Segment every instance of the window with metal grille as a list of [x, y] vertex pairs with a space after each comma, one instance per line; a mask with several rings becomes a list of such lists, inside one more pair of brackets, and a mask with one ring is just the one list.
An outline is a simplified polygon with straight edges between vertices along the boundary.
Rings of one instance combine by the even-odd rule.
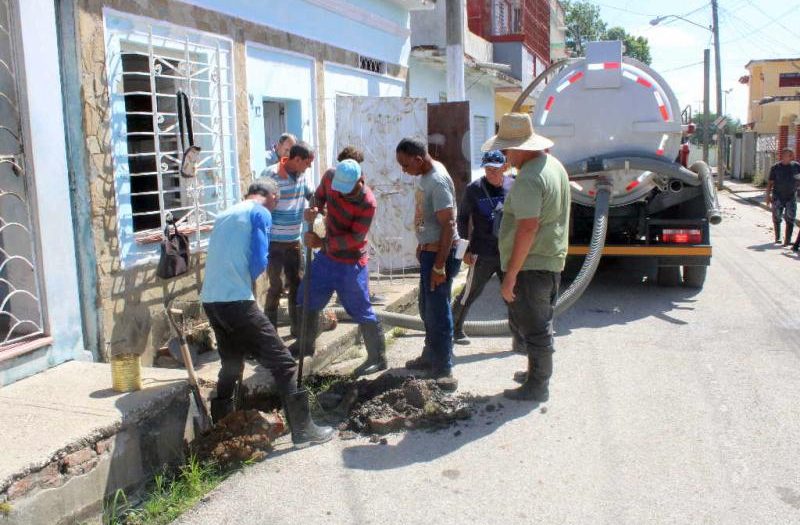
[[0, 356], [43, 335], [45, 331], [40, 286], [40, 269], [37, 262], [38, 236], [33, 214], [33, 180], [25, 154], [21, 93], [19, 63], [16, 46], [18, 32], [15, 1], [0, 0]]
[[800, 87], [800, 73], [779, 73], [779, 87]]
[[[107, 10], [106, 14], [107, 60], [111, 93], [114, 159], [117, 199], [117, 214], [123, 267], [155, 259], [158, 253], [158, 243], [170, 216], [174, 218], [183, 232], [190, 234], [194, 250], [204, 248], [216, 215], [238, 199], [232, 47], [230, 40]], [[186, 145], [179, 138], [182, 134], [178, 121], [178, 94], [180, 90], [188, 96], [194, 144], [201, 148], [196, 178], [185, 178], [180, 175], [181, 158]]]
[[363, 56], [360, 55], [359, 68], [373, 73], [384, 74], [386, 73], [386, 63], [380, 60]]

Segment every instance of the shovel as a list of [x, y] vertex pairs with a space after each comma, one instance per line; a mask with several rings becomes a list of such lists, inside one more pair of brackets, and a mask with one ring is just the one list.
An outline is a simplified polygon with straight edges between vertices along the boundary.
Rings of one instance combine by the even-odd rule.
[[[305, 355], [308, 321], [309, 323], [309, 315], [308, 308], [310, 300], [310, 292], [312, 275], [311, 271], [311, 267], [313, 252], [310, 246], [306, 243], [305, 256], [306, 264], [303, 287], [303, 306], [299, 339], [299, 358], [297, 380], [297, 386], [298, 390], [302, 390], [303, 367]], [[313, 231], [313, 221], [307, 221], [308, 231]]]
[[[200, 391], [195, 370], [185, 334], [182, 328], [184, 320], [184, 312], [168, 305], [166, 309], [167, 317], [172, 327], [175, 331], [179, 339], [182, 358], [188, 373], [188, 381], [196, 405], [199, 413], [199, 428], [202, 433], [211, 428], [211, 418]], [[179, 316], [180, 322], [176, 321], [175, 316]]]

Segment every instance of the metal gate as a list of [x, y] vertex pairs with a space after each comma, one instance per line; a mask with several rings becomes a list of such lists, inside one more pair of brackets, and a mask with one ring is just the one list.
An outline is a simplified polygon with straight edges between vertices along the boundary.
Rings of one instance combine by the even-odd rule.
[[34, 182], [27, 168], [21, 110], [20, 79], [16, 46], [18, 31], [15, 4], [14, 0], [0, 0], [0, 358], [20, 344], [44, 334], [44, 327], [37, 253], [38, 239], [33, 219], [32, 187]]
[[778, 139], [777, 135], [771, 134], [758, 135], [756, 145], [756, 175], [760, 179], [766, 182], [771, 166], [778, 161]]

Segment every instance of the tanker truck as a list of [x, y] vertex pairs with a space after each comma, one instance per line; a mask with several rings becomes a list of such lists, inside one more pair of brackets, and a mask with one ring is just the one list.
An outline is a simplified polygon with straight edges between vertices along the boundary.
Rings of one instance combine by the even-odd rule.
[[621, 41], [589, 42], [585, 58], [562, 61], [550, 67], [525, 90], [515, 105], [516, 110], [533, 93], [539, 93], [532, 117], [537, 131], [555, 142], [550, 152], [564, 164], [569, 174], [572, 198], [569, 262], [585, 260], [569, 295], [561, 298], [562, 310], [574, 302], [591, 279], [601, 256], [649, 258], [657, 264], [657, 281], [660, 285], [702, 288], [712, 253], [709, 225], [720, 223], [721, 217], [714, 181], [707, 164], [699, 162], [688, 167], [679, 161], [683, 139], [691, 126], [670, 87], [657, 72], [637, 60], [622, 56]]
[[[656, 262], [658, 284], [702, 288], [712, 254], [710, 226], [722, 222], [713, 178], [707, 165], [700, 161], [688, 167], [677, 159], [690, 123], [684, 120], [675, 95], [661, 76], [646, 65], [622, 54], [621, 41], [589, 42], [585, 58], [564, 60], [550, 66], [524, 90], [512, 109], [517, 112], [532, 95], [536, 102], [532, 118], [537, 131], [555, 142], [550, 152], [564, 164], [570, 178], [572, 201], [568, 262], [582, 262], [576, 277], [558, 298], [555, 312], [558, 316], [575, 303], [589, 285], [602, 256], [648, 258]], [[491, 321], [469, 321], [463, 326], [468, 335], [509, 335], [507, 319]], [[376, 311], [385, 324], [418, 330], [425, 330], [419, 317], [394, 312]], [[347, 318], [345, 310], [337, 309], [337, 316]]]

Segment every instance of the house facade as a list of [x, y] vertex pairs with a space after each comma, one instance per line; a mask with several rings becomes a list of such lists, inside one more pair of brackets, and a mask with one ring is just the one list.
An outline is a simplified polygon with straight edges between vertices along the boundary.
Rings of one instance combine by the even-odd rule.
[[[312, 144], [318, 153], [311, 175], [315, 182], [334, 159], [335, 100], [337, 95], [403, 96], [410, 57], [410, 10], [432, 8], [432, 0], [296, 0], [280, 3], [244, 0], [1, 0], [16, 21], [20, 74], [17, 84], [28, 107], [20, 117], [29, 194], [21, 196], [28, 212], [30, 247], [16, 260], [31, 263], [17, 277], [0, 280], [5, 292], [26, 288], [7, 302], [13, 310], [0, 344], [0, 385], [73, 358], [104, 360], [114, 353], [136, 352], [147, 366], [170, 335], [163, 308], [169, 299], [197, 300], [203, 273], [204, 253], [215, 215], [240, 199], [249, 182], [266, 167], [265, 155], [280, 133], [288, 130]], [[161, 236], [170, 217], [191, 240], [191, 272], [168, 282], [155, 276]], [[180, 156], [190, 138], [200, 149], [197, 177], [186, 179], [179, 175]], [[4, 174], [2, 192], [19, 194], [17, 170]], [[3, 260], [12, 258], [10, 235], [3, 235]], [[18, 212], [0, 204], [4, 222]], [[20, 319], [27, 328], [10, 329]], [[1, 87], [7, 92], [14, 83], [9, 80]], [[42, 188], [46, 188], [46, 206], [42, 206]], [[191, 133], [178, 122], [191, 122]], [[17, 252], [27, 245], [14, 241]]]
[[800, 156], [800, 58], [792, 59], [772, 59], [751, 61], [745, 66], [750, 73], [741, 80], [749, 86], [749, 101], [747, 127], [760, 135], [777, 135], [777, 151], [790, 146]]

